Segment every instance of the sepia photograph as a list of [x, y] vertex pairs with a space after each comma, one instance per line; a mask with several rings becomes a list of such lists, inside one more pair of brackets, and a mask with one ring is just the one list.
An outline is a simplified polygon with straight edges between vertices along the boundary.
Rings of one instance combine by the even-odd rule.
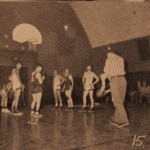
[[0, 0], [0, 150], [150, 150], [150, 0]]

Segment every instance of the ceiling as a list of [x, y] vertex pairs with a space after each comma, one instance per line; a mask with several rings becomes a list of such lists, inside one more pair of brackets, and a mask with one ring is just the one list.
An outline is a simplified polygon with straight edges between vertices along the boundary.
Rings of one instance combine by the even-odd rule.
[[79, 19], [84, 28], [85, 32], [86, 32], [91, 44], [93, 48], [95, 47], [99, 47], [105, 45], [115, 43], [132, 39], [146, 36], [150, 35], [150, 4], [149, 2], [139, 3], [117, 2], [90, 2], [92, 3], [84, 2], [73, 2], [75, 3], [71, 3], [71, 5]]
[[73, 1], [94, 1], [105, 2], [109, 2], [107, 1], [112, 2], [118, 2], [127, 1], [131, 1], [135, 2], [136, 1], [140, 2], [143, 1], [141, 2], [146, 1], [144, 2], [149, 1], [150, 1], [150, 0], [60, 0], [62, 1], [58, 0], [0, 0], [0, 2], [47, 2], [54, 1], [67, 2], [67, 3]]
[[[19, 0], [22, 1], [27, 1], [25, 2], [14, 2], [9, 2], [0, 3], [0, 40], [2, 44], [3, 39], [6, 34], [11, 38], [13, 29], [18, 25], [22, 23], [27, 23], [31, 24], [37, 28], [38, 28], [42, 35], [49, 32], [53, 32], [61, 36], [65, 34], [64, 27], [65, 24], [69, 25], [73, 29], [74, 29], [77, 35], [80, 36], [87, 37], [90, 43], [93, 48], [98, 47], [109, 44], [118, 42], [132, 39], [148, 35], [149, 34], [148, 30], [150, 29], [150, 12], [149, 14], [150, 7], [150, 3], [144, 3], [110, 2], [110, 0], [105, 0], [105, 2], [70, 2], [52, 2], [45, 0], [36, 0], [36, 2], [29, 3], [30, 0]], [[68, 35], [70, 36], [74, 35], [73, 32], [70, 33], [73, 35]]]

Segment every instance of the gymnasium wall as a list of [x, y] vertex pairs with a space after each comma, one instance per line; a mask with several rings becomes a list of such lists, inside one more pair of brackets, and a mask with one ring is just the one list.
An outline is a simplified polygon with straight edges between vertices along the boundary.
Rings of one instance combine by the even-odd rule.
[[[140, 55], [138, 50], [138, 46], [137, 39], [132, 39], [134, 40], [130, 40], [117, 43], [111, 45], [111, 48], [114, 50], [125, 59], [127, 72], [131, 73], [135, 72], [146, 71], [150, 71], [150, 60], [147, 60], [143, 61], [140, 59]], [[95, 66], [95, 70], [99, 70], [97, 71], [102, 72], [104, 67], [104, 63], [106, 58], [107, 48], [107, 46], [102, 46], [104, 47], [101, 47], [93, 49], [92, 54], [94, 58], [93, 61], [93, 65]]]
[[0, 49], [0, 65], [3, 66], [13, 66], [14, 64], [14, 58], [16, 57], [20, 58], [19, 59], [22, 63], [24, 67], [29, 67], [34, 66], [32, 65], [36, 62], [37, 56], [38, 55], [34, 52], [27, 51], [17, 50]]
[[[50, 47], [53, 45], [48, 45], [48, 50], [50, 50], [48, 53], [42, 51], [44, 51], [42, 48], [44, 47], [44, 43], [43, 41], [43, 46], [41, 45], [41, 50], [38, 51], [38, 61], [43, 64], [44, 68], [44, 70], [47, 74], [48, 76], [52, 76], [53, 74], [53, 70], [56, 69], [62, 74], [65, 68], [69, 68], [73, 76], [77, 77], [82, 76], [83, 72], [84, 72], [85, 68], [88, 63], [89, 52], [88, 52], [90, 48], [87, 45], [86, 40], [82, 40], [82, 42], [80, 42], [80, 39], [77, 39], [75, 42], [75, 46], [73, 49], [73, 51], [68, 53], [64, 51], [63, 50], [61, 54], [58, 53], [58, 48], [56, 47], [60, 44], [58, 43], [56, 43], [56, 46], [54, 50], [54, 47]], [[50, 38], [49, 39], [50, 41]]]
[[[140, 55], [138, 48], [138, 44], [137, 39], [132, 39], [134, 40], [131, 40], [123, 42], [116, 44], [114, 44], [114, 49], [116, 49], [124, 58], [128, 64], [128, 71], [131, 72], [149, 71], [150, 71], [150, 59], [148, 60], [141, 60]], [[149, 45], [149, 49], [150, 51], [150, 47]]]

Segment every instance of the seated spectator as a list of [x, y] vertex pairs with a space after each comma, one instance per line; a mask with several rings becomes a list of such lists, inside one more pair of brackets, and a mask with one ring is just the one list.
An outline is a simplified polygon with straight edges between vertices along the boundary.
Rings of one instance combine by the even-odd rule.
[[130, 91], [129, 96], [130, 94], [131, 103], [134, 104], [138, 104], [138, 91]]
[[130, 100], [132, 104], [138, 104], [139, 102], [138, 98], [139, 100], [139, 90], [141, 86], [141, 82], [139, 81], [137, 81], [137, 85], [135, 89], [134, 90], [130, 90], [129, 93]]
[[147, 93], [148, 93], [147, 97], [148, 99], [148, 103], [150, 103], [150, 85], [148, 85], [147, 88]]
[[143, 103], [148, 103], [149, 101], [148, 102], [150, 92], [149, 88], [150, 90], [150, 86], [148, 86], [146, 81], [144, 81], [142, 85], [141, 85], [139, 90], [140, 96], [140, 102]]
[[137, 81], [137, 83], [138, 91], [141, 87], [141, 82], [139, 81]]

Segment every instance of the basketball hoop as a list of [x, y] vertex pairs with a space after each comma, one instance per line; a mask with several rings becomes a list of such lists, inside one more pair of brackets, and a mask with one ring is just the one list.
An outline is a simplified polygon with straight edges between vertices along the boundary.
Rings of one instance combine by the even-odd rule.
[[36, 51], [36, 47], [38, 40], [34, 39], [30, 40], [28, 40], [28, 42], [29, 50], [33, 50]]

